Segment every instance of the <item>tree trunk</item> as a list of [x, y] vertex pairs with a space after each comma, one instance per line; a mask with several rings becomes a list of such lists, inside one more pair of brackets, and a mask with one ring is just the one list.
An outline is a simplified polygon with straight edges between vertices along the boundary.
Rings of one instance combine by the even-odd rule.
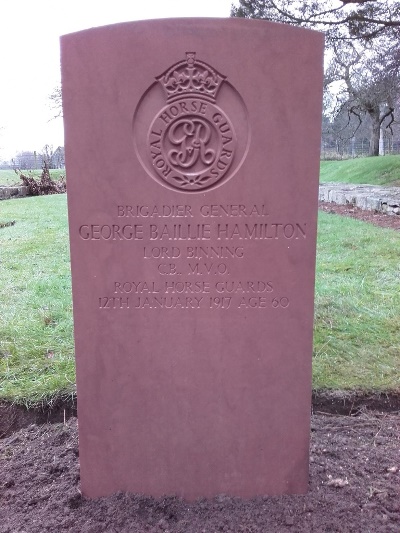
[[384, 128], [380, 127], [380, 131], [379, 150], [379, 155], [385, 155], [385, 142], [383, 129]]
[[369, 156], [379, 156], [379, 151], [380, 129], [380, 112], [379, 107], [368, 112], [371, 120], [370, 137]]

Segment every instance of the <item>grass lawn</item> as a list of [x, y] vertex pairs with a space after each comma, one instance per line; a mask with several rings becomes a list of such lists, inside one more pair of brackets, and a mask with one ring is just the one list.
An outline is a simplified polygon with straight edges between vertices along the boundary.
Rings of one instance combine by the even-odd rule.
[[313, 386], [317, 388], [400, 390], [400, 232], [381, 228], [356, 220], [320, 212], [318, 234], [313, 371]]
[[[0, 398], [27, 404], [52, 401], [57, 398], [73, 395], [75, 390], [72, 313], [66, 206], [66, 194], [0, 201], [0, 224], [15, 220], [15, 225], [0, 228]], [[314, 359], [314, 388], [382, 390], [399, 390], [400, 312], [400, 232], [378, 228], [359, 221], [320, 212], [317, 264]]]
[[[9, 186], [12, 185], [22, 185], [22, 182], [19, 177], [14, 170], [0, 170], [0, 186], [3, 185]], [[52, 169], [50, 171], [51, 179], [58, 180], [60, 176], [65, 176], [65, 169]], [[32, 172], [35, 177], [39, 177], [42, 171], [38, 170], [32, 171]], [[22, 172], [27, 175], [31, 173], [31, 171], [22, 171]]]
[[323, 183], [330, 182], [357, 183], [376, 185], [385, 185], [400, 186], [400, 155], [389, 155], [387, 156], [358, 158], [339, 161], [321, 161], [320, 168], [320, 181]]
[[73, 353], [71, 292], [66, 203], [66, 195], [52, 195], [4, 201], [0, 202], [0, 223], [16, 220], [14, 226], [0, 228], [0, 399], [9, 399], [21, 402], [36, 402], [59, 395], [67, 395], [74, 391], [75, 378]]

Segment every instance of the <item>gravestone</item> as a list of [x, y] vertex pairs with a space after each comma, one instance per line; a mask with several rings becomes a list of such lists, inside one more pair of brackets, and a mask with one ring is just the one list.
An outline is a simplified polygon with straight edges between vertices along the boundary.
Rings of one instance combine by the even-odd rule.
[[190, 499], [225, 494], [242, 497], [306, 492], [308, 484], [308, 457], [310, 422], [312, 331], [322, 85], [323, 36], [318, 33], [262, 21], [202, 19], [170, 19], [119, 24], [67, 35], [62, 38], [62, 72], [75, 335], [82, 493], [94, 498], [122, 490], [156, 496], [175, 494]]

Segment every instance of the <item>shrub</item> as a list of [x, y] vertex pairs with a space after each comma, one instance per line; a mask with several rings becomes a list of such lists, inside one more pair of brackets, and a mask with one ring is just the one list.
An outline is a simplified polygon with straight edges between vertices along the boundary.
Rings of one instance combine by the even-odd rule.
[[41, 176], [37, 179], [32, 175], [24, 175], [21, 170], [16, 169], [15, 172], [18, 174], [24, 185], [28, 187], [28, 195], [34, 196], [55, 194], [66, 193], [66, 180], [64, 176], [61, 176], [59, 180], [55, 181], [51, 179], [49, 169], [47, 163], [45, 162], [42, 168]]

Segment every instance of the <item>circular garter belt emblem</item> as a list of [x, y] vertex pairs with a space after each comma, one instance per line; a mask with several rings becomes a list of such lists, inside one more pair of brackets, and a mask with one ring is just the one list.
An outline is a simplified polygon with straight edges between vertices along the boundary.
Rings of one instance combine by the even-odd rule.
[[143, 96], [136, 109], [133, 122], [133, 133], [136, 152], [143, 167], [151, 177], [166, 187], [184, 192], [204, 191], [220, 185], [229, 179], [238, 169], [247, 154], [250, 134], [248, 129], [247, 110], [238, 92], [227, 82], [225, 77], [204, 62], [197, 60], [195, 52], [188, 52], [185, 60], [174, 65], [163, 74], [157, 77], [155, 82]]

